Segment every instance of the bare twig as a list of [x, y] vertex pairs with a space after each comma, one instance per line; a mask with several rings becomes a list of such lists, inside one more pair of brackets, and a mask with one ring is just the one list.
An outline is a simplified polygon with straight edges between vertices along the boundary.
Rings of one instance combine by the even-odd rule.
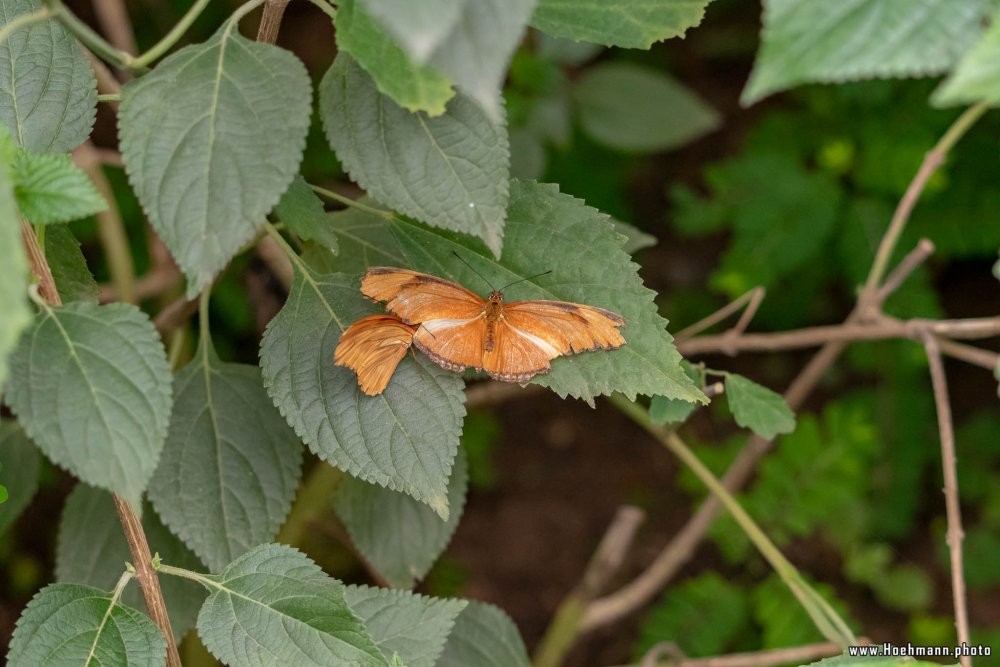
[[938, 321], [922, 319], [900, 320], [883, 316], [873, 321], [812, 327], [782, 332], [745, 334], [732, 338], [725, 334], [698, 337], [677, 344], [678, 349], [684, 356], [725, 352], [731, 349], [737, 352], [771, 352], [819, 346], [829, 342], [869, 341], [902, 338], [921, 340], [925, 332], [953, 338], [972, 339], [988, 338], [1000, 335], [1000, 317], [959, 319]]
[[[140, 584], [150, 616], [163, 633], [167, 644], [167, 667], [182, 667], [156, 573], [152, 567], [152, 558], [144, 532], [139, 518], [125, 500], [114, 494], [114, 500], [122, 525], [136, 572], [136, 577]], [[33, 271], [40, 279], [39, 293], [52, 305], [58, 306], [62, 303], [52, 276], [50, 268], [39, 245], [33, 229], [28, 223], [22, 223], [22, 235], [27, 254]]]
[[740, 332], [744, 331], [758, 308], [766, 293], [764, 287], [756, 287], [710, 315], [682, 330], [674, 336], [677, 341], [686, 340], [724, 320], [746, 306], [743, 314], [734, 329]]
[[182, 295], [159, 312], [154, 319], [153, 323], [160, 335], [164, 337], [176, 329], [197, 311], [198, 307], [198, 299], [191, 300]]
[[[111, 44], [117, 48], [133, 55], [138, 52], [130, 19], [123, 0], [94, 0], [93, 6], [99, 25]], [[127, 79], [132, 75], [126, 70], [122, 70], [122, 76]]]
[[945, 339], [938, 338], [938, 343], [941, 350], [946, 355], [983, 368], [990, 371], [994, 371], [1000, 362], [1000, 356], [995, 352], [964, 344]]
[[[955, 446], [953, 426], [946, 376], [938, 343], [933, 336], [928, 334], [923, 341], [928, 359], [939, 426], [947, 520], [947, 539], [951, 568], [956, 631], [959, 644], [969, 644], [970, 636], [962, 554], [963, 531], [958, 491], [958, 483], [955, 460]], [[964, 654], [961, 659], [962, 667], [971, 667], [971, 659]]]
[[899, 288], [902, 284], [935, 250], [934, 244], [929, 239], [921, 239], [916, 246], [897, 266], [889, 275], [884, 282], [875, 292], [869, 305], [869, 312], [864, 314], [869, 317], [876, 317], [880, 312], [885, 300]]
[[[120, 94], [122, 89], [121, 83], [104, 62], [91, 52], [87, 50], [87, 54], [96, 77], [98, 85], [98, 91], [102, 93], [113, 94]], [[112, 103], [113, 107], [117, 109], [117, 103]]]
[[803, 663], [813, 661], [819, 658], [837, 655], [842, 651], [834, 644], [827, 642], [795, 647], [740, 653], [702, 658], [687, 658], [682, 655], [674, 644], [667, 642], [654, 646], [644, 657], [639, 666], [629, 665], [620, 667], [764, 667], [789, 663]]

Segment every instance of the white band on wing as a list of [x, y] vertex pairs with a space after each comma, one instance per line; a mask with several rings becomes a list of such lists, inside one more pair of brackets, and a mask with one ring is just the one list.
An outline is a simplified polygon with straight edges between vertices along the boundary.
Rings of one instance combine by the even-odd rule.
[[542, 350], [550, 360], [561, 355], [561, 353], [547, 341], [535, 335], [528, 333], [509, 325], [507, 326], [514, 332], [528, 340]]

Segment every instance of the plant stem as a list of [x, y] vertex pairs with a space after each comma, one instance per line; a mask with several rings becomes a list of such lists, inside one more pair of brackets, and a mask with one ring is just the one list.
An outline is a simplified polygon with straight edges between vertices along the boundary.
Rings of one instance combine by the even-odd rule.
[[172, 566], [160, 563], [157, 568], [157, 572], [170, 575], [177, 576], [199, 582], [211, 590], [220, 588], [218, 584], [214, 581], [202, 574], [182, 568]]
[[308, 0], [314, 5], [329, 16], [331, 20], [336, 20], [337, 9], [330, 4], [327, 0]]
[[115, 93], [113, 94], [99, 94], [97, 97], [97, 101], [106, 103], [119, 102], [121, 101], [121, 93]]
[[[963, 566], [962, 550], [963, 532], [959, 497], [953, 422], [948, 394], [947, 380], [939, 347], [934, 337], [928, 334], [925, 338], [925, 348], [928, 359], [939, 428], [947, 522], [947, 543], [949, 548], [956, 630], [959, 643], [969, 644], [970, 635]], [[963, 654], [961, 661], [962, 667], [971, 667], [971, 658]]]
[[61, 0], [46, 0], [53, 15], [88, 49], [110, 64], [121, 69], [128, 69], [136, 72], [144, 71], [145, 67], [137, 66], [132, 55], [114, 47], [82, 21], [65, 6]]
[[17, 16], [8, 22], [0, 28], [0, 44], [4, 43], [15, 31], [23, 27], [29, 26], [52, 18], [55, 14], [50, 8], [44, 8], [39, 10]]
[[208, 5], [209, 0], [197, 0], [174, 27], [158, 42], [148, 50], [134, 59], [134, 65], [138, 67], [145, 67], [160, 57], [176, 44]]
[[985, 101], [970, 107], [964, 111], [948, 129], [931, 151], [927, 153], [917, 173], [898, 204], [888, 227], [878, 247], [875, 258], [864, 287], [864, 293], [869, 294], [875, 293], [885, 273], [894, 250], [916, 203], [931, 176], [944, 161], [948, 153], [961, 138], [990, 107]]
[[313, 468], [300, 487], [296, 499], [288, 516], [275, 541], [292, 546], [301, 546], [305, 535], [310, 531], [313, 522], [322, 518], [328, 514], [332, 495], [343, 479], [343, 472], [320, 460]]
[[290, 0], [266, 0], [262, 17], [258, 28], [257, 41], [263, 43], [274, 44], [277, 38], [284, 12]]
[[117, 604], [123, 592], [125, 587], [131, 579], [135, 576], [133, 572], [126, 570], [121, 576], [116, 584], [115, 588], [114, 588], [111, 600], [111, 606]]
[[343, 204], [349, 207], [370, 213], [389, 220], [395, 219], [395, 215], [392, 212], [372, 207], [334, 192], [315, 185], [310, 184], [311, 189], [318, 194]]

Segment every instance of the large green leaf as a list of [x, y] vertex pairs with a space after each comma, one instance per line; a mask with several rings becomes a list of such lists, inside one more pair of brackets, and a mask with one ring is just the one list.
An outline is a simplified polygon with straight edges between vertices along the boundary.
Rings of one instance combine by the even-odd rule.
[[409, 0], [360, 0], [363, 6], [407, 52], [417, 62], [425, 62], [439, 45], [445, 41], [450, 33], [454, 30], [462, 14], [464, 6], [469, 0], [424, 0], [420, 2], [413, 2]]
[[532, 26], [552, 36], [629, 48], [649, 49], [654, 42], [683, 35], [690, 28], [699, 24], [703, 17], [705, 9], [711, 0], [659, 0], [655, 2], [645, 2], [641, 0], [610, 0], [582, 3], [577, 0], [540, 0], [531, 22]]
[[137, 508], [139, 498], [155, 468], [166, 433], [172, 402], [169, 368], [163, 346], [149, 318], [134, 306], [119, 303], [102, 306], [87, 302], [75, 302], [59, 308], [44, 307], [36, 316], [32, 327], [25, 333], [11, 358], [12, 380], [5, 398], [31, 438], [53, 462], [65, 467], [84, 481], [122, 495]]
[[278, 412], [265, 392], [258, 367], [221, 362], [209, 341], [203, 340], [193, 361], [175, 376], [175, 404], [161, 461], [149, 489], [149, 497], [166, 524], [215, 572], [256, 545], [272, 540], [289, 511], [301, 473], [302, 447], [298, 438]]
[[34, 224], [44, 224], [66, 222], [98, 213], [106, 209], [107, 204], [85, 172], [76, 166], [69, 155], [53, 155], [32, 153], [21, 150], [13, 163], [13, 174], [17, 203], [22, 215]]
[[31, 312], [28, 303], [28, 263], [24, 252], [21, 231], [21, 223], [16, 205], [11, 169], [11, 163], [14, 153], [13, 143], [5, 128], [0, 125], [0, 269], [3, 273], [0, 283], [0, 326], [0, 392], [4, 389], [8, 366], [8, 356], [17, 343], [22, 332], [31, 320]]
[[40, 456], [36, 447], [27, 437], [17, 423], [11, 420], [0, 420], [0, 484], [7, 489], [8, 497], [0, 506], [0, 535], [4, 534], [30, 502], [37, 490]]
[[410, 111], [425, 111], [431, 116], [441, 115], [445, 110], [445, 105], [454, 94], [450, 81], [431, 67], [412, 62], [404, 50], [392, 40], [355, 0], [342, 0], [338, 6], [336, 24], [338, 47], [349, 54], [372, 76], [379, 91], [390, 98], [398, 105]]
[[231, 20], [206, 42], [182, 49], [161, 62], [151, 74], [133, 80], [124, 87], [119, 115], [121, 151], [130, 180], [153, 225], [188, 278], [188, 296], [196, 295], [254, 233], [254, 228], [274, 206], [297, 173], [309, 124], [311, 87], [307, 72], [295, 55], [272, 45], [248, 40], [239, 35]]
[[[71, 151], [84, 141], [90, 133], [96, 114], [97, 86], [89, 61], [80, 46], [68, 31], [55, 19], [16, 29], [0, 46], [0, 120], [11, 132], [18, 144], [34, 152], [63, 153]], [[0, 0], [0, 25], [4, 25], [18, 16], [39, 10], [43, 5], [40, 0]]]
[[230, 665], [300, 665], [305, 666], [348, 665], [360, 667], [387, 667], [388, 663], [345, 601], [344, 586], [324, 573], [308, 558], [293, 548], [276, 544], [266, 544], [255, 548], [226, 567], [219, 575], [207, 577], [206, 585], [211, 592], [200, 612], [197, 625], [199, 634], [206, 646], [216, 657]]
[[728, 374], [725, 381], [726, 397], [738, 426], [750, 428], [756, 435], [771, 440], [779, 434], [792, 432], [795, 428], [795, 416], [781, 395], [742, 376], [735, 374]]
[[42, 665], [53, 667], [88, 665], [117, 665], [123, 667], [161, 667], [166, 659], [166, 645], [163, 635], [149, 617], [128, 607], [113, 603], [111, 595], [96, 588], [72, 584], [52, 584], [43, 589], [33, 597], [18, 620], [7, 657], [9, 667], [35, 667]]
[[453, 29], [429, 58], [429, 64], [455, 82], [459, 89], [477, 102], [494, 122], [501, 123], [502, 117], [501, 88], [510, 59], [521, 40], [537, 0], [466, 0], [462, 3], [461, 14]]
[[62, 301], [66, 303], [73, 301], [83, 300], [96, 302], [99, 298], [100, 288], [89, 269], [79, 243], [67, 224], [56, 224], [45, 227], [45, 255]]
[[984, 101], [994, 105], [1000, 103], [1000, 11], [992, 17], [991, 25], [985, 33], [965, 55], [932, 97], [932, 102], [939, 106], [974, 103]]
[[[80, 483], [68, 496], [60, 519], [55, 564], [56, 579], [60, 582], [84, 584], [101, 589], [111, 589], [124, 570], [126, 562], [132, 559], [112, 497], [105, 491]], [[178, 577], [160, 576], [160, 585], [175, 637], [178, 641], [194, 626], [199, 609], [206, 596], [204, 589], [195, 582]], [[166, 564], [202, 571], [205, 566], [179, 539], [167, 529], [151, 506], [146, 502], [142, 516], [142, 523], [151, 553], [158, 553]], [[129, 585], [122, 595], [122, 603], [140, 610], [146, 609], [144, 598], [138, 585]]]
[[875, 77], [888, 78], [932, 75], [942, 73], [955, 63], [979, 32], [985, 5], [982, 0], [928, 0], [918, 3], [907, 0], [842, 0], [838, 2], [815, 2], [811, 0], [764, 0], [762, 42], [753, 71], [741, 98], [742, 104], [749, 105], [772, 93], [806, 82], [833, 83]]
[[287, 302], [279, 314], [269, 324], [262, 341], [260, 355], [265, 385], [275, 404], [302, 439], [318, 456], [356, 477], [406, 493], [431, 506], [442, 517], [448, 516], [447, 485], [465, 414], [462, 377], [441, 369], [423, 355], [406, 355], [383, 393], [372, 398], [361, 393], [352, 370], [333, 365], [333, 352], [344, 330], [357, 318], [380, 310], [360, 294], [359, 280], [342, 274], [318, 275], [297, 262], [295, 275]]
[[363, 622], [376, 645], [388, 660], [396, 653], [408, 667], [434, 667], [457, 617], [468, 603], [463, 600], [430, 598], [403, 591], [364, 586], [350, 586], [345, 589], [346, 601], [352, 612]]
[[471, 602], [459, 615], [436, 667], [529, 667], [531, 663], [517, 628], [507, 615], [497, 607], [485, 603]]
[[720, 120], [718, 114], [686, 87], [660, 71], [624, 62], [613, 62], [589, 68], [576, 83], [573, 91], [583, 128], [595, 139], [611, 147], [627, 151], [652, 152], [679, 147], [700, 137], [717, 127]]
[[427, 506], [406, 495], [349, 477], [342, 480], [334, 494], [334, 506], [353, 543], [368, 562], [390, 585], [400, 588], [411, 588], [425, 576], [434, 562], [448, 544], [458, 524], [464, 506], [467, 487], [467, 464], [464, 450], [459, 448], [448, 484], [449, 517], [445, 522]]
[[635, 394], [661, 395], [692, 401], [706, 400], [679, 366], [680, 358], [653, 301], [654, 293], [644, 287], [630, 256], [622, 250], [623, 237], [614, 231], [608, 216], [561, 192], [556, 185], [512, 181], [504, 256], [498, 263], [476, 243], [400, 218], [389, 219], [369, 213], [353, 211], [332, 215], [340, 235], [341, 254], [332, 261], [343, 271], [361, 273], [371, 265], [391, 265], [423, 271], [457, 282], [480, 292], [488, 289], [481, 278], [451, 254], [456, 251], [481, 275], [498, 287], [551, 269], [553, 273], [522, 282], [510, 290], [509, 299], [557, 299], [607, 308], [624, 316], [626, 344], [617, 350], [583, 353], [553, 360], [550, 373], [537, 376], [530, 381], [550, 387], [561, 396], [571, 395], [592, 402], [596, 396], [620, 392], [634, 398]]
[[409, 113], [379, 93], [371, 77], [348, 55], [340, 53], [320, 85], [320, 111], [329, 141], [352, 178], [372, 195], [397, 210], [433, 225], [478, 236], [498, 257], [501, 249], [508, 190], [509, 151], [505, 129], [492, 121], [464, 95], [458, 95], [450, 102], [444, 115], [432, 119], [421, 113]]
[[287, 227], [297, 234], [302, 240], [314, 240], [332, 253], [337, 251], [336, 235], [333, 231], [323, 203], [301, 176], [296, 176], [275, 208], [275, 213]]

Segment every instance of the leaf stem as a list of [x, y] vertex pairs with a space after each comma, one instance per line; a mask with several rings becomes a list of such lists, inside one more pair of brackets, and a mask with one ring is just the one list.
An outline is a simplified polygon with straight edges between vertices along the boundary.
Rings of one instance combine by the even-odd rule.
[[313, 191], [320, 195], [343, 204], [351, 208], [353, 208], [373, 214], [388, 220], [392, 220], [396, 218], [392, 212], [372, 207], [327, 189], [315, 185], [309, 184]]
[[305, 275], [309, 277], [310, 271], [296, 252], [288, 243], [273, 224], [268, 221], [263, 222], [266, 232], [271, 236], [293, 264]]
[[114, 47], [80, 19], [63, 4], [62, 0], [46, 0], [52, 15], [88, 49], [101, 58], [116, 67], [131, 70], [135, 72], [143, 72], [146, 68], [135, 64], [134, 56]]
[[17, 16], [0, 28], [0, 43], [4, 42], [17, 30], [24, 27], [47, 20], [53, 17], [56, 14], [49, 8], [43, 8], [39, 10]]
[[123, 592], [125, 587], [128, 583], [135, 575], [132, 571], [126, 570], [119, 579], [114, 589], [111, 601], [111, 606], [117, 604]]
[[313, 4], [329, 16], [331, 20], [335, 20], [337, 15], [337, 9], [330, 4], [325, 0], [308, 0]]
[[207, 6], [210, 0], [197, 0], [179, 21], [164, 37], [148, 50], [134, 59], [133, 64], [137, 67], [145, 67], [159, 58], [177, 43]]
[[275, 539], [276, 542], [293, 546], [301, 546], [304, 538], [312, 528], [313, 522], [328, 515], [330, 499], [343, 478], [343, 472], [320, 460], [313, 468], [300, 487], [294, 504], [283, 526]]
[[172, 566], [161, 563], [156, 566], [157, 572], [169, 575], [177, 576], [199, 582], [208, 589], [216, 589], [221, 588], [216, 582], [202, 574], [182, 568]]
[[112, 103], [121, 101], [121, 93], [113, 93], [111, 94], [100, 94], [96, 97], [98, 102]]
[[725, 487], [672, 430], [658, 427], [651, 422], [648, 411], [643, 407], [615, 394], [611, 400], [621, 411], [642, 427], [681, 460], [709, 489], [723, 504], [740, 527], [800, 602], [818, 628], [826, 638], [844, 648], [857, 642], [851, 630], [827, 602], [813, 590], [801, 575]]
[[209, 306], [211, 290], [207, 286], [201, 293], [199, 300], [199, 345], [204, 346], [207, 354], [207, 350], [211, 343], [209, 317]]

